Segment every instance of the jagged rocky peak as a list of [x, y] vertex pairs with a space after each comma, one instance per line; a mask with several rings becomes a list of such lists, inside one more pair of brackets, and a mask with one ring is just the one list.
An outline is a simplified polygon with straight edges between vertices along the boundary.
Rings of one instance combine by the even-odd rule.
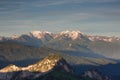
[[0, 70], [0, 72], [8, 72], [19, 71], [22, 69], [17, 66], [12, 64], [11, 64], [6, 67]]
[[53, 33], [46, 31], [32, 31], [28, 34], [30, 34], [36, 37], [40, 38], [45, 35], [47, 34], [50, 35]]
[[79, 31], [67, 31], [69, 30], [60, 32], [60, 34], [58, 35], [65, 37], [71, 38], [73, 40], [80, 38], [81, 38], [81, 36], [85, 35], [85, 34]]
[[38, 72], [47, 72], [55, 68], [56, 66], [56, 68], [59, 67], [68, 72], [72, 71], [70, 70], [70, 66], [68, 64], [61, 56], [62, 55], [56, 54], [50, 54], [42, 60], [34, 64], [30, 65], [26, 67], [18, 67], [12, 64], [7, 66], [7, 67], [4, 68], [0, 70], [0, 72], [10, 72], [19, 71], [23, 71]]
[[51, 40], [52, 38], [53, 40], [54, 34], [53, 33], [46, 31], [33, 31], [31, 32], [27, 35], [32, 36], [38, 39], [43, 39], [47, 41]]
[[[51, 54], [49, 55], [43, 59], [43, 60], [36, 63], [32, 65], [30, 65], [26, 67], [18, 67], [14, 65], [10, 65], [0, 70], [0, 80], [37, 80], [36, 78], [43, 76], [46, 76], [44, 75], [50, 73], [50, 75], [52, 71], [60, 70], [66, 72], [71, 72], [69, 73], [73, 72], [71, 68], [67, 62], [58, 54]], [[57, 73], [53, 75], [59, 74]]]
[[35, 71], [40, 72], [46, 72], [52, 69], [57, 63], [60, 59], [61, 59], [63, 58], [59, 55], [57, 54], [51, 54], [49, 55], [43, 59], [43, 60], [38, 62], [35, 64], [29, 66], [28, 65], [29, 71], [34, 71], [37, 72]]
[[46, 57], [41, 61], [36, 63], [36, 64], [28, 66], [29, 70], [29, 71], [38, 72], [46, 72], [51, 70], [55, 68], [56, 67], [62, 67], [65, 71], [69, 72], [69, 70], [70, 72], [69, 67], [66, 61], [58, 54], [51, 54]]
[[[80, 77], [79, 77], [74, 74], [72, 69], [68, 63], [63, 59], [61, 55], [57, 54], [49, 54], [48, 56], [43, 59], [43, 60], [36, 63], [32, 65], [25, 67], [18, 67], [14, 65], [10, 65], [6, 67], [1, 70], [0, 71], [0, 80], [51, 80], [49, 79], [54, 80], [61, 79], [61, 77], [66, 79], [67, 80], [73, 80], [71, 79], [79, 80], [79, 79], [84, 80], [88, 80], [88, 76], [90, 80], [111, 80], [106, 76], [104, 76], [99, 73], [99, 72], [94, 70], [90, 71], [86, 71], [82, 76], [80, 74]], [[58, 75], [60, 76], [57, 76]], [[71, 75], [71, 78], [70, 77]]]

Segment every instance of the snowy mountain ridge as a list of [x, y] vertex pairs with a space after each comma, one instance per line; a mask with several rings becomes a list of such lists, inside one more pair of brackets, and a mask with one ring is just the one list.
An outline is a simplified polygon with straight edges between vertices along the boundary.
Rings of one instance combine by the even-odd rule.
[[100, 36], [90, 36], [83, 33], [79, 31], [70, 31], [66, 30], [68, 31], [63, 31], [59, 33], [53, 33], [46, 31], [32, 31], [27, 34], [25, 34], [18, 36], [17, 35], [13, 35], [10, 37], [4, 37], [0, 36], [0, 41], [9, 40], [17, 40], [21, 41], [19, 39], [23, 38], [22, 39], [22, 40], [28, 38], [30, 38], [31, 40], [31, 38], [36, 40], [36, 39], [40, 40], [38, 39], [42, 40], [41, 39], [44, 41], [49, 41], [53, 39], [62, 38], [64, 39], [65, 37], [65, 39], [68, 38], [72, 39], [73, 40], [79, 39], [80, 40], [84, 37], [88, 38], [90, 41], [95, 41], [100, 40], [98, 41], [112, 42], [113, 40], [118, 41], [120, 41], [120, 38], [118, 37], [114, 37]]
[[120, 38], [118, 37], [112, 37], [100, 36], [88, 36], [88, 38], [92, 41], [97, 41], [98, 40], [108, 42], [112, 42], [113, 40], [120, 41]]
[[27, 34], [30, 36], [31, 36], [31, 35], [39, 39], [43, 38], [47, 35], [52, 36], [52, 33], [47, 31], [42, 31], [44, 32], [40, 31], [33, 31]]

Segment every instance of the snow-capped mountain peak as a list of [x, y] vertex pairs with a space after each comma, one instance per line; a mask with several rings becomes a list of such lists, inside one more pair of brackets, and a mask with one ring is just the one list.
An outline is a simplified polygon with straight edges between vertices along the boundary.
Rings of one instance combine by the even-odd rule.
[[39, 39], [44, 38], [45, 38], [46, 35], [50, 35], [51, 37], [52, 33], [51, 32], [45, 31], [33, 31], [31, 32], [27, 35], [31, 35]]
[[30, 33], [38, 35], [36, 34], [53, 34], [51, 32], [45, 31], [31, 31]]
[[116, 37], [112, 37], [100, 36], [88, 36], [88, 38], [92, 41], [98, 41], [99, 39], [99, 41], [112, 42], [113, 40], [118, 41], [120, 40], [120, 38]]
[[41, 44], [45, 42], [45, 43], [49, 43], [49, 41], [54, 40], [52, 41], [57, 40], [74, 40], [72, 41], [76, 40], [91, 41], [99, 41], [112, 42], [116, 42], [120, 41], [120, 38], [118, 37], [114, 37], [100, 36], [90, 36], [83, 33], [79, 31], [70, 31], [66, 30], [68, 31], [63, 31], [59, 33], [57, 33], [57, 34], [46, 31], [34, 31], [27, 33], [29, 34], [24, 34], [19, 36], [15, 35], [13, 35], [10, 37], [1, 37], [0, 35], [0, 42], [9, 41], [17, 42], [26, 44], [30, 44], [32, 43], [38, 45], [36, 44]]
[[14, 39], [16, 39], [20, 37], [16, 35], [13, 35], [9, 38]]
[[75, 34], [80, 34], [78, 33], [83, 34], [82, 32], [78, 31], [73, 31], [65, 30], [67, 31], [63, 31], [59, 34], [72, 34], [70, 33]]
[[64, 31], [60, 33], [61, 36], [68, 37], [72, 39], [73, 40], [74, 40], [81, 36], [82, 34], [83, 36], [83, 33], [79, 31], [70, 31], [66, 30], [68, 31]]

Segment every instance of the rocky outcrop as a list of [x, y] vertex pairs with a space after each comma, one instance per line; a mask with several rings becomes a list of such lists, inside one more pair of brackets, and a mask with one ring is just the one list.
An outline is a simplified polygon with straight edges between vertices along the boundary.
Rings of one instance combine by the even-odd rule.
[[42, 60], [32, 65], [30, 65], [26, 67], [20, 67], [13, 65], [12, 64], [0, 70], [0, 80], [62, 80], [60, 79], [65, 80], [112, 80], [110, 79], [106, 76], [104, 76], [99, 72], [97, 70], [93, 70], [84, 72], [85, 73], [81, 76], [83, 77], [79, 77], [75, 75], [70, 65], [58, 54], [51, 54], [49, 55]]
[[0, 70], [0, 72], [4, 72], [2, 73], [7, 72], [19, 71], [22, 69], [18, 67], [15, 65], [11, 64], [6, 67]]
[[32, 65], [30, 65], [26, 67], [18, 67], [14, 65], [10, 65], [0, 70], [0, 80], [26, 80], [31, 79], [29, 80], [35, 79], [39, 77], [49, 73], [54, 70], [59, 69], [60, 69], [65, 72], [71, 73], [73, 72], [70, 66], [69, 65], [60, 55], [56, 54], [52, 54], [50, 55], [49, 55], [43, 59], [43, 60], [36, 63]]
[[92, 70], [88, 71], [85, 71], [83, 75], [82, 76], [83, 78], [87, 78], [86, 77], [91, 79], [98, 80], [112, 80], [107, 76], [105, 76], [101, 74], [98, 70]]

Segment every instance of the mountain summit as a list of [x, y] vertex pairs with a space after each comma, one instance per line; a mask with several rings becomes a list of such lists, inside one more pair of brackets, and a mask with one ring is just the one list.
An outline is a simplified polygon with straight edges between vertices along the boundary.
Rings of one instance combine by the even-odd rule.
[[0, 70], [0, 72], [4, 72], [2, 73], [6, 72], [10, 72], [19, 71], [21, 70], [18, 66], [11, 64], [6, 67]]
[[72, 72], [70, 69], [70, 67], [66, 61], [58, 54], [49, 54], [48, 56], [43, 59], [43, 60], [36, 63], [28, 66], [26, 67], [17, 67], [17, 66], [12, 64], [7, 66], [7, 67], [4, 68], [0, 70], [0, 72], [8, 72], [23, 71], [38, 72], [46, 72], [52, 70], [54, 68], [60, 67], [61, 68], [65, 71], [68, 72]]
[[70, 67], [66, 61], [58, 54], [51, 54], [49, 55], [42, 60], [43, 61], [38, 62], [35, 64], [28, 66], [28, 69], [25, 70], [27, 70], [35, 72], [46, 72], [52, 70], [54, 68], [60, 67], [61, 68], [65, 71], [67, 72], [71, 72]]
[[102, 77], [104, 76], [95, 71], [84, 72], [86, 73], [80, 76], [78, 76], [74, 74], [72, 69], [70, 65], [58, 54], [50, 54], [41, 61], [38, 62], [32, 65], [30, 65], [26, 67], [18, 67], [14, 65], [10, 65], [0, 70], [0, 80], [61, 80], [62, 77], [62, 80], [110, 80], [107, 76], [105, 79]]
[[82, 35], [84, 35], [82, 32], [78, 31], [64, 31], [62, 32], [61, 32], [57, 35], [60, 35], [62, 37], [67, 37], [72, 39], [73, 40], [78, 39], [76, 38], [81, 38]]
[[31, 32], [27, 35], [34, 37], [38, 39], [43, 39], [47, 41], [51, 40], [51, 38], [52, 40], [54, 36], [53, 33], [46, 31], [41, 32], [43, 31], [33, 31]]
[[[43, 60], [36, 63], [32, 65], [30, 65], [26, 67], [18, 67], [14, 65], [12, 65], [12, 64], [0, 70], [0, 80], [29, 80], [26, 78], [30, 78], [30, 80], [37, 80], [36, 78], [42, 77], [41, 76], [49, 73], [55, 70], [62, 70], [62, 71], [67, 73], [71, 73], [73, 72], [72, 69], [68, 63], [58, 54], [51, 54], [49, 55], [43, 59]], [[54, 75], [56, 75], [55, 73]], [[32, 75], [32, 79], [31, 77]]]

